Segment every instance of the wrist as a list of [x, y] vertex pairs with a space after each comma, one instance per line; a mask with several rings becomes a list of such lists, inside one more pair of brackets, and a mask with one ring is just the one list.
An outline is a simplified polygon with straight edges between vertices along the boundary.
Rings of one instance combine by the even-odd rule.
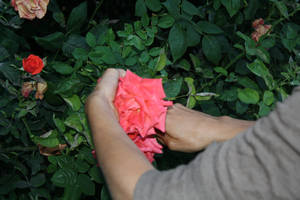
[[[105, 98], [101, 97], [100, 93], [99, 95], [96, 96], [92, 95], [89, 97], [86, 103], [85, 108], [86, 113], [90, 121], [91, 125], [94, 124], [103, 124], [107, 123], [116, 122], [118, 123], [118, 115], [112, 102]], [[95, 123], [92, 122], [95, 121]]]
[[222, 117], [218, 117], [219, 124], [219, 130], [217, 136], [216, 134], [217, 141], [225, 141], [230, 139], [234, 137], [240, 133], [243, 132], [255, 124], [255, 121], [251, 121], [243, 120], [236, 119], [228, 116], [220, 116]]

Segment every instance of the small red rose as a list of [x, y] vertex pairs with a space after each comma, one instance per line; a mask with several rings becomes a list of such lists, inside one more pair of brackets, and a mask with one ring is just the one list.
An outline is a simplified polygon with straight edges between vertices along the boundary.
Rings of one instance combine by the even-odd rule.
[[33, 75], [37, 74], [41, 72], [44, 66], [43, 60], [39, 57], [35, 55], [32, 54], [30, 55], [26, 58], [25, 57], [22, 61], [23, 63], [23, 67], [25, 71], [32, 74]]

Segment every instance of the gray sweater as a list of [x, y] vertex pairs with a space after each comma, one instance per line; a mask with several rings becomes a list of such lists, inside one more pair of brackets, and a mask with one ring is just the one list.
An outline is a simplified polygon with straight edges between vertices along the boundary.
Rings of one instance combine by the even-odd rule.
[[136, 185], [134, 197], [135, 200], [195, 200], [199, 199], [210, 200], [226, 199], [231, 200], [272, 199], [300, 199], [300, 86], [293, 90], [293, 94], [282, 103], [278, 103], [275, 110], [266, 117], [259, 119], [253, 127], [240, 134], [233, 139], [222, 143], [213, 143], [203, 153], [198, 155], [194, 160], [187, 165], [180, 166], [171, 170], [163, 171], [151, 170], [143, 174]]

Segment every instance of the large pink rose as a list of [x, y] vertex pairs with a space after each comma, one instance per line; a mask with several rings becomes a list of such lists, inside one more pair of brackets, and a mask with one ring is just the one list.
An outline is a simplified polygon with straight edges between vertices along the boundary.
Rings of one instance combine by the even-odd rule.
[[11, 4], [19, 14], [20, 18], [30, 19], [31, 20], [35, 18], [36, 17], [40, 19], [43, 18], [47, 11], [47, 7], [49, 2], [49, 0], [12, 0], [11, 3]]
[[115, 98], [114, 103], [119, 115], [120, 124], [126, 133], [145, 154], [151, 163], [154, 160], [153, 157], [155, 153], [161, 153], [162, 146], [158, 144], [156, 140], [153, 136], [156, 134], [155, 129], [159, 129], [160, 131], [165, 132], [165, 122], [167, 107], [172, 105], [172, 101], [164, 101], [165, 95], [162, 85], [162, 79], [144, 79], [127, 70], [125, 77], [120, 78], [117, 92]]

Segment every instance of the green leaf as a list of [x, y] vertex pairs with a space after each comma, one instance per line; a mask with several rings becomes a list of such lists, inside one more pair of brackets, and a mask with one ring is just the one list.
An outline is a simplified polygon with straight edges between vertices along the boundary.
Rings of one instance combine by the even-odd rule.
[[187, 71], [189, 71], [191, 67], [190, 63], [185, 59], [184, 59], [180, 60], [180, 62], [175, 66], [182, 69], [183, 69]]
[[86, 146], [84, 147], [83, 148], [79, 150], [78, 159], [81, 159], [87, 161], [89, 164], [94, 165], [96, 164], [96, 160], [93, 156], [91, 152], [93, 151], [89, 148], [86, 147]]
[[199, 12], [198, 8], [193, 5], [193, 4], [186, 0], [183, 0], [182, 3], [182, 7], [183, 11], [190, 15], [200, 15]]
[[197, 24], [200, 30], [205, 33], [212, 34], [219, 34], [223, 33], [223, 30], [216, 25], [211, 23], [207, 21], [199, 21]]
[[95, 195], [95, 184], [90, 180], [89, 176], [88, 176], [84, 174], [79, 174], [78, 179], [78, 181], [80, 188], [82, 192], [83, 193], [87, 195]]
[[70, 32], [74, 32], [79, 31], [81, 27], [85, 22], [87, 18], [87, 2], [83, 2], [78, 6], [73, 9], [68, 19], [67, 24], [67, 30]]
[[95, 166], [93, 166], [89, 171], [88, 173], [92, 179], [93, 180], [97, 183], [100, 184], [104, 183], [104, 178], [101, 173], [99, 167]]
[[221, 2], [226, 9], [230, 16], [231, 17], [232, 17], [239, 11], [240, 7], [240, 0], [221, 0]]
[[182, 29], [179, 25], [175, 24], [171, 29], [169, 33], [168, 40], [170, 47], [171, 52], [174, 62], [182, 56], [185, 52], [187, 47], [186, 44], [185, 39], [185, 35]]
[[232, 87], [229, 89], [223, 90], [223, 92], [222, 92], [220, 97], [219, 97], [221, 100], [231, 102], [236, 101], [237, 97], [237, 89], [236, 87]]
[[70, 114], [65, 121], [64, 124], [69, 127], [74, 129], [79, 132], [82, 132], [83, 130], [82, 124], [81, 123], [79, 114], [77, 112], [73, 112], [75, 113]]
[[282, 88], [278, 88], [277, 91], [278, 91], [280, 95], [281, 101], [284, 101], [288, 96], [287, 92]]
[[201, 72], [202, 71], [201, 66], [202, 63], [201, 62], [199, 58], [199, 57], [196, 56], [192, 54], [189, 54], [191, 60], [196, 71], [197, 72]]
[[69, 65], [63, 62], [53, 62], [55, 63], [51, 64], [52, 68], [57, 72], [63, 75], [68, 75], [72, 73], [73, 72], [73, 68]]
[[71, 35], [66, 42], [64, 42], [62, 49], [65, 56], [70, 57], [72, 56], [72, 52], [77, 48], [84, 48], [84, 49], [88, 48], [87, 44], [86, 43], [85, 38], [79, 35]]
[[236, 101], [236, 106], [235, 104], [236, 111], [238, 114], [242, 114], [246, 112], [248, 108], [248, 104], [243, 103], [239, 101]]
[[91, 47], [95, 47], [97, 43], [96, 38], [93, 33], [89, 32], [88, 32], [86, 36], [86, 40], [87, 44]]
[[38, 198], [52, 199], [51, 198], [51, 196], [49, 190], [45, 188], [31, 188], [31, 190], [30, 194], [35, 197]]
[[246, 89], [238, 89], [238, 97], [243, 103], [250, 104], [254, 104], [258, 103], [259, 99], [259, 95], [257, 91], [253, 89], [249, 88], [244, 88]]
[[261, 60], [256, 59], [255, 61], [250, 64], [247, 64], [248, 69], [253, 73], [258, 76], [264, 79], [265, 82], [269, 89], [273, 89], [275, 85], [273, 78], [268, 69]]
[[55, 185], [59, 187], [65, 187], [69, 186], [74, 187], [74, 186], [77, 182], [77, 173], [72, 169], [67, 168], [63, 168], [58, 170], [57, 170], [52, 177], [51, 180], [53, 183]]
[[65, 155], [57, 155], [55, 156], [50, 156], [48, 157], [48, 161], [54, 165], [55, 166], [59, 166], [61, 168], [72, 168], [73, 170], [74, 161], [74, 157]]
[[159, 17], [158, 26], [161, 28], [169, 28], [174, 24], [175, 20], [172, 16], [168, 15], [166, 15], [162, 16], [160, 19]]
[[112, 199], [110, 195], [109, 191], [106, 185], [105, 184], [101, 191], [101, 198], [99, 199], [104, 200], [111, 200]]
[[253, 41], [250, 42], [248, 41], [245, 42], [246, 51], [247, 55], [255, 55], [265, 62], [269, 64], [270, 62], [270, 56], [267, 50], [263, 49], [265, 48], [260, 46], [258, 47], [254, 46], [254, 45]]
[[136, 64], [137, 62], [137, 57], [130, 57], [125, 60], [125, 65], [130, 66], [132, 66]]
[[201, 37], [198, 32], [194, 29], [192, 25], [187, 24], [185, 34], [186, 32], [185, 40], [186, 38], [186, 43], [187, 43], [186, 45], [190, 47], [195, 46], [199, 44], [201, 40]]
[[269, 91], [265, 91], [263, 97], [263, 103], [268, 106], [270, 106], [275, 100], [273, 92]]
[[89, 127], [86, 115], [84, 114], [86, 113], [81, 113], [83, 112], [79, 113], [79, 115], [80, 121], [83, 127], [84, 127], [84, 131], [82, 132], [91, 148], [94, 148], [93, 145], [92, 139], [91, 132], [89, 128]]
[[145, 0], [145, 2], [147, 6], [151, 11], [158, 12], [161, 8], [160, 0]]
[[213, 6], [215, 10], [218, 10], [221, 5], [221, 4], [220, 0], [213, 0]]
[[244, 10], [245, 20], [250, 20], [254, 19], [256, 12], [261, 6], [261, 4], [259, 0], [250, 0], [249, 2], [248, 0], [248, 5]]
[[240, 76], [238, 78], [238, 83], [244, 87], [246, 88], [248, 88], [246, 87], [251, 88], [255, 90], [259, 90], [259, 88], [257, 84], [255, 83], [257, 82], [255, 82], [248, 77], [244, 77]]
[[81, 134], [76, 134], [73, 138], [74, 133], [77, 133], [73, 130], [71, 130], [69, 131], [65, 133], [64, 132], [64, 137], [66, 141], [67, 141], [70, 146], [70, 150], [74, 150], [77, 147], [83, 142], [85, 141], [83, 136], [79, 135]]
[[14, 184], [14, 187], [17, 188], [23, 189], [28, 188], [30, 187], [29, 183], [27, 181], [19, 180], [20, 181], [16, 181]]
[[194, 107], [195, 107], [196, 103], [196, 98], [194, 96], [190, 95], [188, 98], [186, 106], [191, 109]]
[[[141, 17], [141, 21], [144, 27], [146, 28], [149, 24], [150, 20], [147, 14], [146, 14]], [[158, 24], [156, 23], [153, 21], [152, 20], [152, 25], [156, 26]]]
[[46, 147], [55, 147], [59, 145], [60, 144], [58, 138], [58, 134], [56, 130], [51, 130], [46, 133], [40, 136], [35, 136], [33, 137], [33, 141], [37, 144], [39, 144]]
[[54, 20], [58, 23], [59, 23], [60, 26], [64, 28], [66, 25], [65, 18], [63, 12], [59, 11], [57, 12], [53, 12], [52, 16]]
[[266, 105], [262, 102], [260, 102], [259, 105], [259, 110], [258, 115], [261, 117], [265, 116], [269, 114], [271, 110], [271, 108]]
[[70, 79], [65, 79], [58, 83], [57, 88], [54, 92], [56, 94], [61, 94], [65, 96], [66, 95], [73, 94], [76, 89], [80, 89], [82, 87], [78, 87], [80, 86], [80, 80], [77, 78], [68, 78]]
[[0, 62], [4, 60], [10, 56], [8, 51], [2, 46], [0, 46]]
[[268, 49], [273, 47], [274, 45], [275, 47], [276, 41], [272, 38], [267, 38], [261, 41], [261, 47], [265, 49]]
[[159, 56], [162, 48], [158, 47], [154, 47], [150, 49], [152, 50], [149, 51], [150, 56], [154, 57]]
[[289, 18], [288, 14], [288, 10], [284, 2], [282, 1], [276, 1], [278, 0], [274, 1], [275, 4], [279, 11], [280, 11], [281, 15], [288, 19]]
[[42, 37], [34, 37], [35, 41], [41, 46], [45, 49], [52, 51], [54, 51], [62, 47], [65, 37], [63, 33], [59, 32], [56, 32], [49, 35]]
[[193, 96], [195, 97], [197, 101], [205, 101], [209, 100], [213, 97], [218, 97], [219, 95], [215, 93], [209, 92], [199, 92], [201, 93], [197, 93]]
[[85, 49], [81, 48], [75, 48], [73, 52], [72, 53], [73, 57], [78, 60], [87, 60], [88, 56], [88, 53]]
[[241, 38], [244, 40], [245, 40], [245, 42], [249, 43], [249, 46], [254, 47], [256, 46], [256, 43], [248, 36], [239, 31], [237, 31], [236, 34]]
[[144, 16], [147, 12], [146, 4], [145, 4], [144, 0], [137, 0], [135, 6], [135, 15], [140, 17]]
[[147, 51], [143, 51], [142, 54], [141, 54], [139, 59], [140, 63], [145, 64], [149, 61], [150, 57]]
[[247, 65], [248, 69], [253, 73], [258, 76], [263, 77], [270, 75], [270, 73], [268, 69], [264, 64], [263, 62], [257, 59], [255, 61], [250, 64]]
[[202, 48], [204, 53], [208, 60], [215, 64], [216, 65], [218, 64], [221, 58], [221, 48], [219, 43], [215, 37], [210, 35], [206, 35], [203, 37], [202, 44]]
[[133, 46], [139, 50], [140, 50], [140, 51], [145, 49], [145, 47], [142, 40], [137, 36], [135, 35], [131, 35], [127, 38], [128, 42], [128, 46], [129, 45]]
[[180, 76], [180, 78], [172, 80], [169, 80], [163, 84], [164, 90], [168, 99], [169, 98], [175, 97], [180, 93], [183, 81], [183, 80]]
[[82, 104], [81, 103], [80, 98], [76, 95], [75, 94], [70, 97], [66, 97], [62, 96], [62, 97], [65, 101], [72, 109], [74, 111], [78, 111], [80, 108]]
[[19, 71], [18, 71], [7, 63], [0, 63], [0, 73], [2, 73], [12, 84], [17, 86], [20, 85], [20, 81], [21, 81], [20, 79], [21, 75]]
[[223, 74], [221, 75], [227, 76], [228, 74], [227, 70], [225, 68], [219, 67], [215, 67], [214, 70], [218, 73]]
[[155, 68], [155, 71], [159, 71], [163, 70], [166, 65], [167, 57], [165, 52], [164, 49], [162, 49], [157, 61]]
[[256, 54], [259, 58], [260, 58], [266, 63], [270, 64], [270, 56], [267, 50], [266, 50], [262, 47], [257, 47]]
[[81, 198], [82, 193], [78, 184], [70, 186], [66, 186], [64, 190], [64, 194], [62, 198], [62, 200], [80, 200]]
[[179, 6], [181, 2], [180, 0], [168, 0], [162, 3], [165, 7], [166, 7], [168, 11], [173, 17], [177, 19], [180, 15], [180, 11], [179, 7], [181, 6]]
[[111, 49], [112, 48], [110, 48], [106, 46], [97, 46], [94, 50], [93, 52], [89, 53], [89, 57], [91, 60], [97, 64], [101, 64], [103, 62], [107, 64], [116, 64], [117, 62], [117, 61]]
[[43, 185], [46, 181], [46, 178], [44, 174], [40, 173], [34, 176], [30, 179], [30, 185], [34, 187], [39, 187]]
[[189, 90], [189, 94], [191, 94], [193, 95], [197, 92], [196, 91], [194, 84], [194, 79], [190, 77], [186, 77], [185, 79], [184, 77], [184, 81], [187, 83]]
[[64, 133], [66, 129], [64, 124], [63, 121], [55, 117], [55, 114], [53, 114], [53, 120], [55, 125], [61, 133]]

